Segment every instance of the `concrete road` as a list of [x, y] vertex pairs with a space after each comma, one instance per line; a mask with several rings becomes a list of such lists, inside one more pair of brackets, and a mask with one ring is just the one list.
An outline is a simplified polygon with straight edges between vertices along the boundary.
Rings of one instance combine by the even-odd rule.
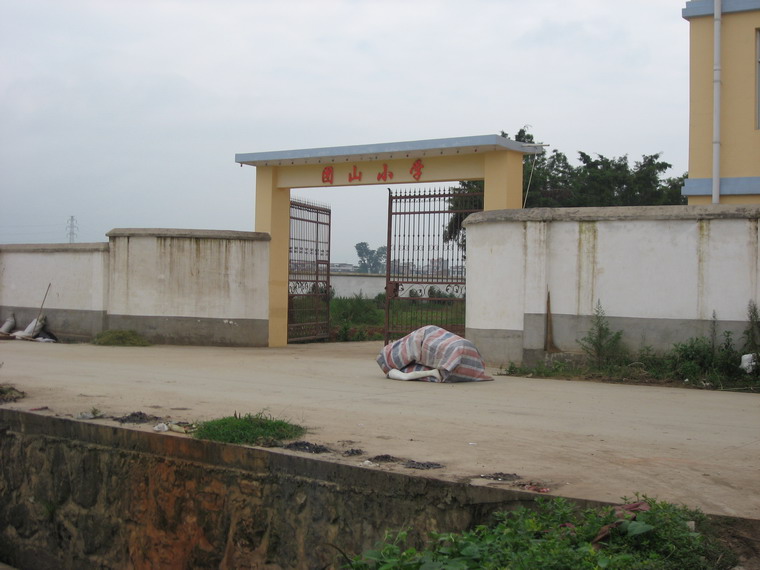
[[[27, 398], [3, 407], [24, 410], [47, 407], [39, 413], [72, 418], [95, 407], [114, 418], [139, 411], [176, 420], [197, 421], [239, 413], [264, 411], [309, 426], [308, 440], [335, 449], [335, 461], [360, 463], [380, 454], [446, 465], [424, 475], [485, 485], [511, 485], [480, 477], [495, 473], [515, 474], [550, 488], [552, 495], [612, 501], [638, 493], [699, 507], [709, 513], [760, 519], [760, 395], [752, 394], [495, 376], [495, 381], [471, 384], [434, 384], [386, 380], [374, 360], [382, 345], [378, 342], [290, 346], [282, 349], [255, 349], [165, 346], [131, 348], [2, 341], [0, 345], [0, 383], [10, 384], [27, 393]], [[368, 468], [410, 471], [399, 464], [377, 464]], [[340, 451], [361, 447], [364, 456], [343, 457]], [[136, 429], [152, 429], [152, 425], [127, 426]], [[113, 420], [96, 420], [113, 425]]]

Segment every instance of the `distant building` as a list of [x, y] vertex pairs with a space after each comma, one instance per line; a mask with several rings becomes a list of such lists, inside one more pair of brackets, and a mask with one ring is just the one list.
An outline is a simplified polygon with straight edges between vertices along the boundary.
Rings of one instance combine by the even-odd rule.
[[357, 272], [358, 268], [352, 264], [346, 263], [330, 263], [330, 269], [331, 273], [352, 273]]
[[[760, 0], [722, 0], [719, 18], [715, 17], [715, 2], [711, 0], [690, 0], [681, 13], [690, 25], [690, 125], [688, 178], [683, 189], [689, 204], [709, 204], [715, 202], [726, 204], [760, 203]], [[720, 104], [718, 109], [714, 109], [716, 87]], [[720, 40], [717, 52], [715, 46], [716, 29]]]

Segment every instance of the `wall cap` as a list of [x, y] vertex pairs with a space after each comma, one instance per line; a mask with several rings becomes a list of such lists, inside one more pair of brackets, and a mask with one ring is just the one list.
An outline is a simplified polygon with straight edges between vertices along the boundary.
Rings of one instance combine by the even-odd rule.
[[649, 206], [613, 207], [555, 208], [538, 208], [499, 210], [480, 212], [470, 215], [465, 221], [463, 225], [467, 227], [483, 223], [575, 221], [638, 221], [663, 220], [745, 219], [760, 219], [760, 205], [719, 205], [681, 206]]
[[270, 234], [263, 232], [252, 232], [244, 231], [222, 230], [183, 229], [161, 228], [114, 228], [106, 234], [109, 238], [120, 237], [157, 237], [180, 238], [211, 239], [228, 239], [258, 241], [271, 241]]

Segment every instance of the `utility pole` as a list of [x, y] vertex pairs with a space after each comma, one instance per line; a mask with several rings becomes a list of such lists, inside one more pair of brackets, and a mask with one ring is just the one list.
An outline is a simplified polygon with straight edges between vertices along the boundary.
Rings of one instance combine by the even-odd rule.
[[69, 243], [74, 243], [76, 238], [78, 234], [77, 233], [78, 227], [76, 221], [76, 219], [73, 215], [68, 218], [67, 224], [67, 234], [69, 239]]

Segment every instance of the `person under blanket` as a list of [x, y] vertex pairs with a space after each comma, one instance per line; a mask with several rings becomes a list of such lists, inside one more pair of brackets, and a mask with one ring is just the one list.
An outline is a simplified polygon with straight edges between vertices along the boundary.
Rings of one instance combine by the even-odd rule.
[[430, 382], [465, 382], [494, 380], [485, 372], [485, 364], [477, 348], [468, 340], [437, 326], [429, 325], [416, 330], [402, 338], [385, 346], [377, 358], [378, 364], [388, 378], [399, 380], [418, 380]]

